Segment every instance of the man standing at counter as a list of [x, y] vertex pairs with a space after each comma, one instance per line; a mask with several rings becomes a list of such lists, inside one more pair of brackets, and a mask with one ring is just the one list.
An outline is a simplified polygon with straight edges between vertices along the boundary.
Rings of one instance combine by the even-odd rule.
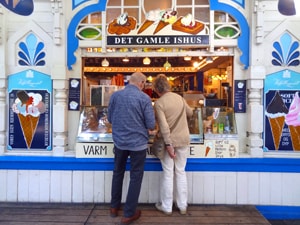
[[123, 182], [127, 159], [130, 157], [130, 181], [125, 204], [124, 207], [124, 215], [121, 220], [121, 224], [129, 224], [139, 218], [141, 214], [141, 211], [137, 209], [138, 200], [140, 193], [144, 170], [144, 166], [148, 145], [149, 135], [148, 131], [155, 129], [155, 118], [151, 100], [149, 96], [142, 91], [146, 81], [146, 76], [140, 72], [136, 72], [131, 75], [128, 85], [123, 89], [112, 94], [108, 108], [108, 120], [112, 125], [112, 135], [114, 143], [114, 151], [115, 155], [111, 194], [111, 202], [110, 215], [114, 217], [118, 216], [118, 212], [120, 208], [121, 204]]

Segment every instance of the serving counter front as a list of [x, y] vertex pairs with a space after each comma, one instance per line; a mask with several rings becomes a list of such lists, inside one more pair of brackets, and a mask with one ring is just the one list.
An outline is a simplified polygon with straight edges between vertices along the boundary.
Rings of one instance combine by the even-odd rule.
[[[194, 108], [193, 116], [188, 121], [190, 132], [190, 145], [189, 158], [217, 158], [238, 157], [238, 141], [234, 113], [232, 108], [222, 107], [217, 108], [205, 107], [200, 108]], [[113, 150], [112, 129], [110, 124], [107, 119], [107, 106], [85, 106], [81, 108], [80, 119], [76, 144], [76, 158], [113, 158], [114, 156]], [[147, 158], [155, 158], [151, 151], [151, 148], [153, 137], [149, 137], [149, 141]]]

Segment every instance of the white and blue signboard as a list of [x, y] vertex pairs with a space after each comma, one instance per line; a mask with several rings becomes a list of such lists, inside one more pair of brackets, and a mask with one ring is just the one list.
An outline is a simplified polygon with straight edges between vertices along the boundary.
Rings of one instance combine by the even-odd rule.
[[32, 70], [27, 70], [9, 76], [8, 81], [8, 96], [9, 108], [8, 115], [9, 113], [8, 130], [8, 143], [7, 150], [52, 150], [52, 81], [48, 75]]
[[300, 151], [300, 100], [299, 96], [300, 88], [300, 74], [290, 70], [285, 70], [266, 76], [265, 80], [264, 99], [264, 151]]
[[246, 80], [235, 80], [234, 83], [234, 111], [237, 113], [245, 113], [246, 111]]

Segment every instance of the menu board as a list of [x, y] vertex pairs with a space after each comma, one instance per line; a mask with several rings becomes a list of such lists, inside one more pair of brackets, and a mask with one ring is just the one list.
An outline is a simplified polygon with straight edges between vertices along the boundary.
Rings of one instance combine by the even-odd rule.
[[237, 113], [245, 113], [246, 111], [246, 80], [235, 80], [234, 87], [234, 111]]
[[79, 110], [80, 102], [80, 79], [71, 79], [69, 82], [69, 97], [68, 106], [68, 110], [72, 110], [77, 111]]

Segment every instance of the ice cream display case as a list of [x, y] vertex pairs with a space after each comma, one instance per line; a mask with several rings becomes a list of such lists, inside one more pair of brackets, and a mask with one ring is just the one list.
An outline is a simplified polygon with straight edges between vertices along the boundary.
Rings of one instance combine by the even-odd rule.
[[[211, 158], [219, 158], [238, 157], [238, 139], [234, 112], [232, 108], [224, 107], [215, 108], [211, 107], [199, 107], [193, 109], [193, 115], [188, 121], [190, 133], [190, 158], [200, 158], [204, 157]], [[107, 106], [83, 106], [81, 110], [78, 132], [76, 143], [76, 157], [81, 158], [101, 157], [102, 158], [114, 158], [113, 151], [112, 128], [107, 119], [107, 114], [108, 110]], [[150, 149], [153, 137], [149, 137], [149, 148]], [[149, 152], [148, 157], [155, 157]]]
[[203, 131], [204, 135], [205, 157], [223, 158], [228, 157], [238, 157], [238, 137], [236, 125], [235, 116], [233, 108], [229, 107], [202, 107]]
[[[77, 142], [112, 142], [112, 129], [110, 124], [107, 119], [107, 110], [108, 112], [107, 106], [84, 106], [81, 111], [77, 138]], [[193, 115], [188, 122], [190, 131], [190, 135], [191, 143], [203, 143], [203, 135], [201, 111], [199, 108], [194, 109]], [[151, 144], [151, 137], [149, 141]]]
[[77, 142], [112, 142], [112, 133], [111, 124], [108, 122], [107, 117], [107, 106], [85, 106], [81, 108], [80, 118], [77, 138]]

